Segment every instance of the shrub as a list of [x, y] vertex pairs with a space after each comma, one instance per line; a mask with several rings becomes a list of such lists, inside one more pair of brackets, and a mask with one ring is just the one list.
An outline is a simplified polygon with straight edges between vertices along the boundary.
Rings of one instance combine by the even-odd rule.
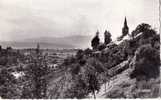
[[92, 50], [88, 48], [84, 50], [84, 54], [88, 56], [91, 56], [92, 54]]
[[66, 66], [71, 64], [75, 62], [76, 60], [77, 59], [73, 56], [69, 57], [66, 57], [68, 58], [64, 59], [63, 65], [65, 65]]
[[153, 77], [154, 78], [155, 78], [159, 76], [159, 70], [160, 62], [159, 51], [154, 48], [153, 48], [149, 45], [144, 45], [139, 48], [138, 49], [135, 53], [135, 59], [134, 64], [133, 66], [134, 70], [131, 75], [131, 78], [135, 78], [135, 77], [137, 78], [141, 76], [145, 76], [147, 80], [148, 79]]
[[76, 58], [79, 60], [83, 58], [84, 53], [83, 50], [79, 49], [81, 50], [78, 50], [76, 54]]
[[1, 69], [0, 74], [0, 97], [7, 99], [16, 98], [14, 97], [18, 96], [18, 92], [16, 88], [16, 86], [17, 82], [15, 78], [11, 73], [12, 72], [9, 72], [6, 68], [2, 68], [4, 69]]
[[106, 48], [106, 45], [105, 44], [101, 44], [98, 46], [98, 50], [100, 50], [100, 51]]

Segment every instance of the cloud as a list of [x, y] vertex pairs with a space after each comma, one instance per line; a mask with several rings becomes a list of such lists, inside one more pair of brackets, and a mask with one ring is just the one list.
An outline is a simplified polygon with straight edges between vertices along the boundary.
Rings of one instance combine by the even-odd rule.
[[[113, 38], [115, 38], [121, 34], [121, 29], [123, 26], [124, 17], [127, 16], [128, 24], [131, 32], [136, 26], [142, 22], [150, 23], [154, 27], [159, 28], [159, 13], [158, 4], [159, 0], [0, 0], [0, 40], [14, 40], [27, 38], [49, 36], [63, 36], [76, 35], [80, 34], [82, 35], [86, 35], [90, 34], [95, 35], [96, 30], [99, 29], [102, 34], [106, 28], [108, 30], [112, 33]], [[100, 36], [103, 37], [103, 34]]]

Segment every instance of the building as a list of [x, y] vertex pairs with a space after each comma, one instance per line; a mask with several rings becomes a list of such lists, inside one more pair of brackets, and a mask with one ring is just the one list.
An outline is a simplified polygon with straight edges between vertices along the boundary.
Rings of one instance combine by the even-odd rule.
[[122, 29], [122, 35], [125, 36], [129, 33], [129, 28], [127, 24], [127, 20], [125, 16], [124, 25]]

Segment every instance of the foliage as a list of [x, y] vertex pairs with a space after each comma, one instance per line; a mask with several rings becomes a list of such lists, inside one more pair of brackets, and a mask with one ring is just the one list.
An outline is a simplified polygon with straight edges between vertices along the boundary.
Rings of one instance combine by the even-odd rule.
[[95, 95], [95, 91], [99, 91], [100, 87], [100, 85], [96, 76], [96, 74], [88, 74], [87, 78], [88, 82], [87, 80], [88, 86], [88, 91], [93, 93], [94, 97], [95, 98], [96, 98]]
[[100, 73], [101, 73], [105, 71], [106, 69], [102, 63], [102, 62], [97, 59], [93, 57], [92, 57], [88, 59], [87, 60], [87, 64], [85, 65], [90, 65], [87, 67], [92, 69], [93, 70], [88, 69], [88, 71], [89, 71], [93, 72], [91, 71], [94, 70], [94, 74], [95, 72]]
[[68, 98], [76, 98], [80, 99], [84, 98], [88, 95], [87, 86], [84, 80], [82, 79], [81, 75], [77, 75], [73, 81], [72, 87], [68, 89], [67, 90], [65, 93], [65, 97]]
[[96, 50], [100, 42], [99, 36], [99, 32], [96, 32], [96, 36], [92, 39], [91, 44], [92, 48], [95, 50]]
[[87, 56], [91, 56], [93, 51], [90, 49], [88, 48], [84, 50], [84, 54]]
[[46, 91], [47, 85], [45, 77], [46, 74], [47, 76], [48, 70], [48, 69], [44, 60], [45, 59], [39, 58], [35, 58], [37, 59], [33, 59], [33, 63], [30, 64], [27, 68], [25, 72], [26, 77], [25, 82], [27, 82], [27, 85], [24, 85], [24, 89], [22, 94], [22, 98], [45, 98], [46, 96]]
[[1, 57], [0, 58], [0, 65], [4, 65], [3, 66], [7, 65], [8, 62], [7, 57], [3, 56]]
[[132, 78], [143, 76], [147, 79], [151, 78], [155, 78], [159, 76], [159, 68], [160, 64], [159, 51], [154, 48], [153, 48], [149, 45], [144, 45], [139, 48], [138, 49], [135, 54], [135, 61], [133, 65], [134, 69], [134, 70], [131, 75], [131, 79]]
[[133, 30], [131, 34], [132, 36], [133, 37], [142, 32], [144, 32], [148, 30], [150, 30], [151, 26], [150, 25], [145, 23], [142, 23], [138, 25], [134, 31]]
[[[94, 58], [90, 58], [92, 57], [86, 59], [86, 63], [84, 64], [83, 65], [78, 62], [72, 63], [69, 65], [68, 64], [68, 69], [69, 73], [67, 73], [72, 75], [65, 75], [69, 77], [73, 77], [69, 79], [73, 82], [71, 83], [70, 82], [67, 84], [71, 84], [71, 86], [71, 87], [66, 90], [64, 94], [65, 94], [65, 98], [83, 98], [87, 96], [88, 94], [92, 92], [93, 94], [94, 95], [95, 95], [95, 91], [99, 91], [100, 85], [100, 83], [98, 79], [98, 73], [102, 73], [104, 70], [105, 69], [101, 62]], [[84, 54], [83, 59], [85, 56]], [[79, 60], [81, 60], [80, 58]]]
[[70, 64], [70, 69], [69, 69], [72, 75], [77, 75], [79, 73], [80, 69], [81, 66], [78, 64], [72, 64], [71, 66]]
[[73, 56], [69, 56], [71, 57], [66, 57], [68, 58], [64, 59], [63, 65], [66, 66], [70, 65], [72, 63], [76, 62], [76, 58]]
[[98, 47], [99, 52], [100, 51], [106, 48], [106, 45], [104, 44], [100, 44]]
[[99, 60], [105, 65], [107, 69], [111, 68], [117, 65], [123, 61], [127, 59], [128, 55], [128, 50], [129, 42], [128, 41], [124, 41], [118, 46], [114, 44], [110, 46], [109, 47], [109, 48], [104, 50], [102, 53], [102, 55], [97, 59], [101, 59]]
[[106, 30], [104, 33], [104, 37], [105, 39], [104, 44], [108, 44], [112, 41], [111, 37], [111, 33], [110, 32]]
[[78, 50], [76, 54], [76, 58], [79, 60], [83, 58], [84, 53], [83, 50]]
[[14, 98], [18, 96], [19, 96], [19, 91], [18, 93], [17, 84], [16, 86], [17, 82], [15, 78], [11, 73], [11, 72], [6, 69], [7, 68], [2, 68], [4, 69], [1, 69], [0, 74], [0, 97], [7, 99], [10, 98]]
[[158, 35], [154, 35], [151, 40], [151, 43], [152, 47], [156, 48], [158, 51], [160, 48], [160, 34], [156, 34]]

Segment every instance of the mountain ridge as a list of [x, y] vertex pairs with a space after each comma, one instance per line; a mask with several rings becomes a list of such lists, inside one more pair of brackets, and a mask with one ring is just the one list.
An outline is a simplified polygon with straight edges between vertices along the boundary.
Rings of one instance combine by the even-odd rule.
[[63, 37], [46, 37], [30, 38], [21, 40], [11, 41], [0, 41], [0, 44], [5, 47], [10, 46], [11, 46], [15, 48], [28, 48], [32, 47], [34, 48], [38, 42], [40, 44], [41, 48], [48, 48], [53, 49], [58, 48], [62, 49], [65, 48], [69, 49], [70, 48], [84, 48], [88, 46], [89, 46], [90, 41], [89, 41], [91, 37], [90, 35], [82, 36], [84, 35], [71, 35], [73, 36]]

